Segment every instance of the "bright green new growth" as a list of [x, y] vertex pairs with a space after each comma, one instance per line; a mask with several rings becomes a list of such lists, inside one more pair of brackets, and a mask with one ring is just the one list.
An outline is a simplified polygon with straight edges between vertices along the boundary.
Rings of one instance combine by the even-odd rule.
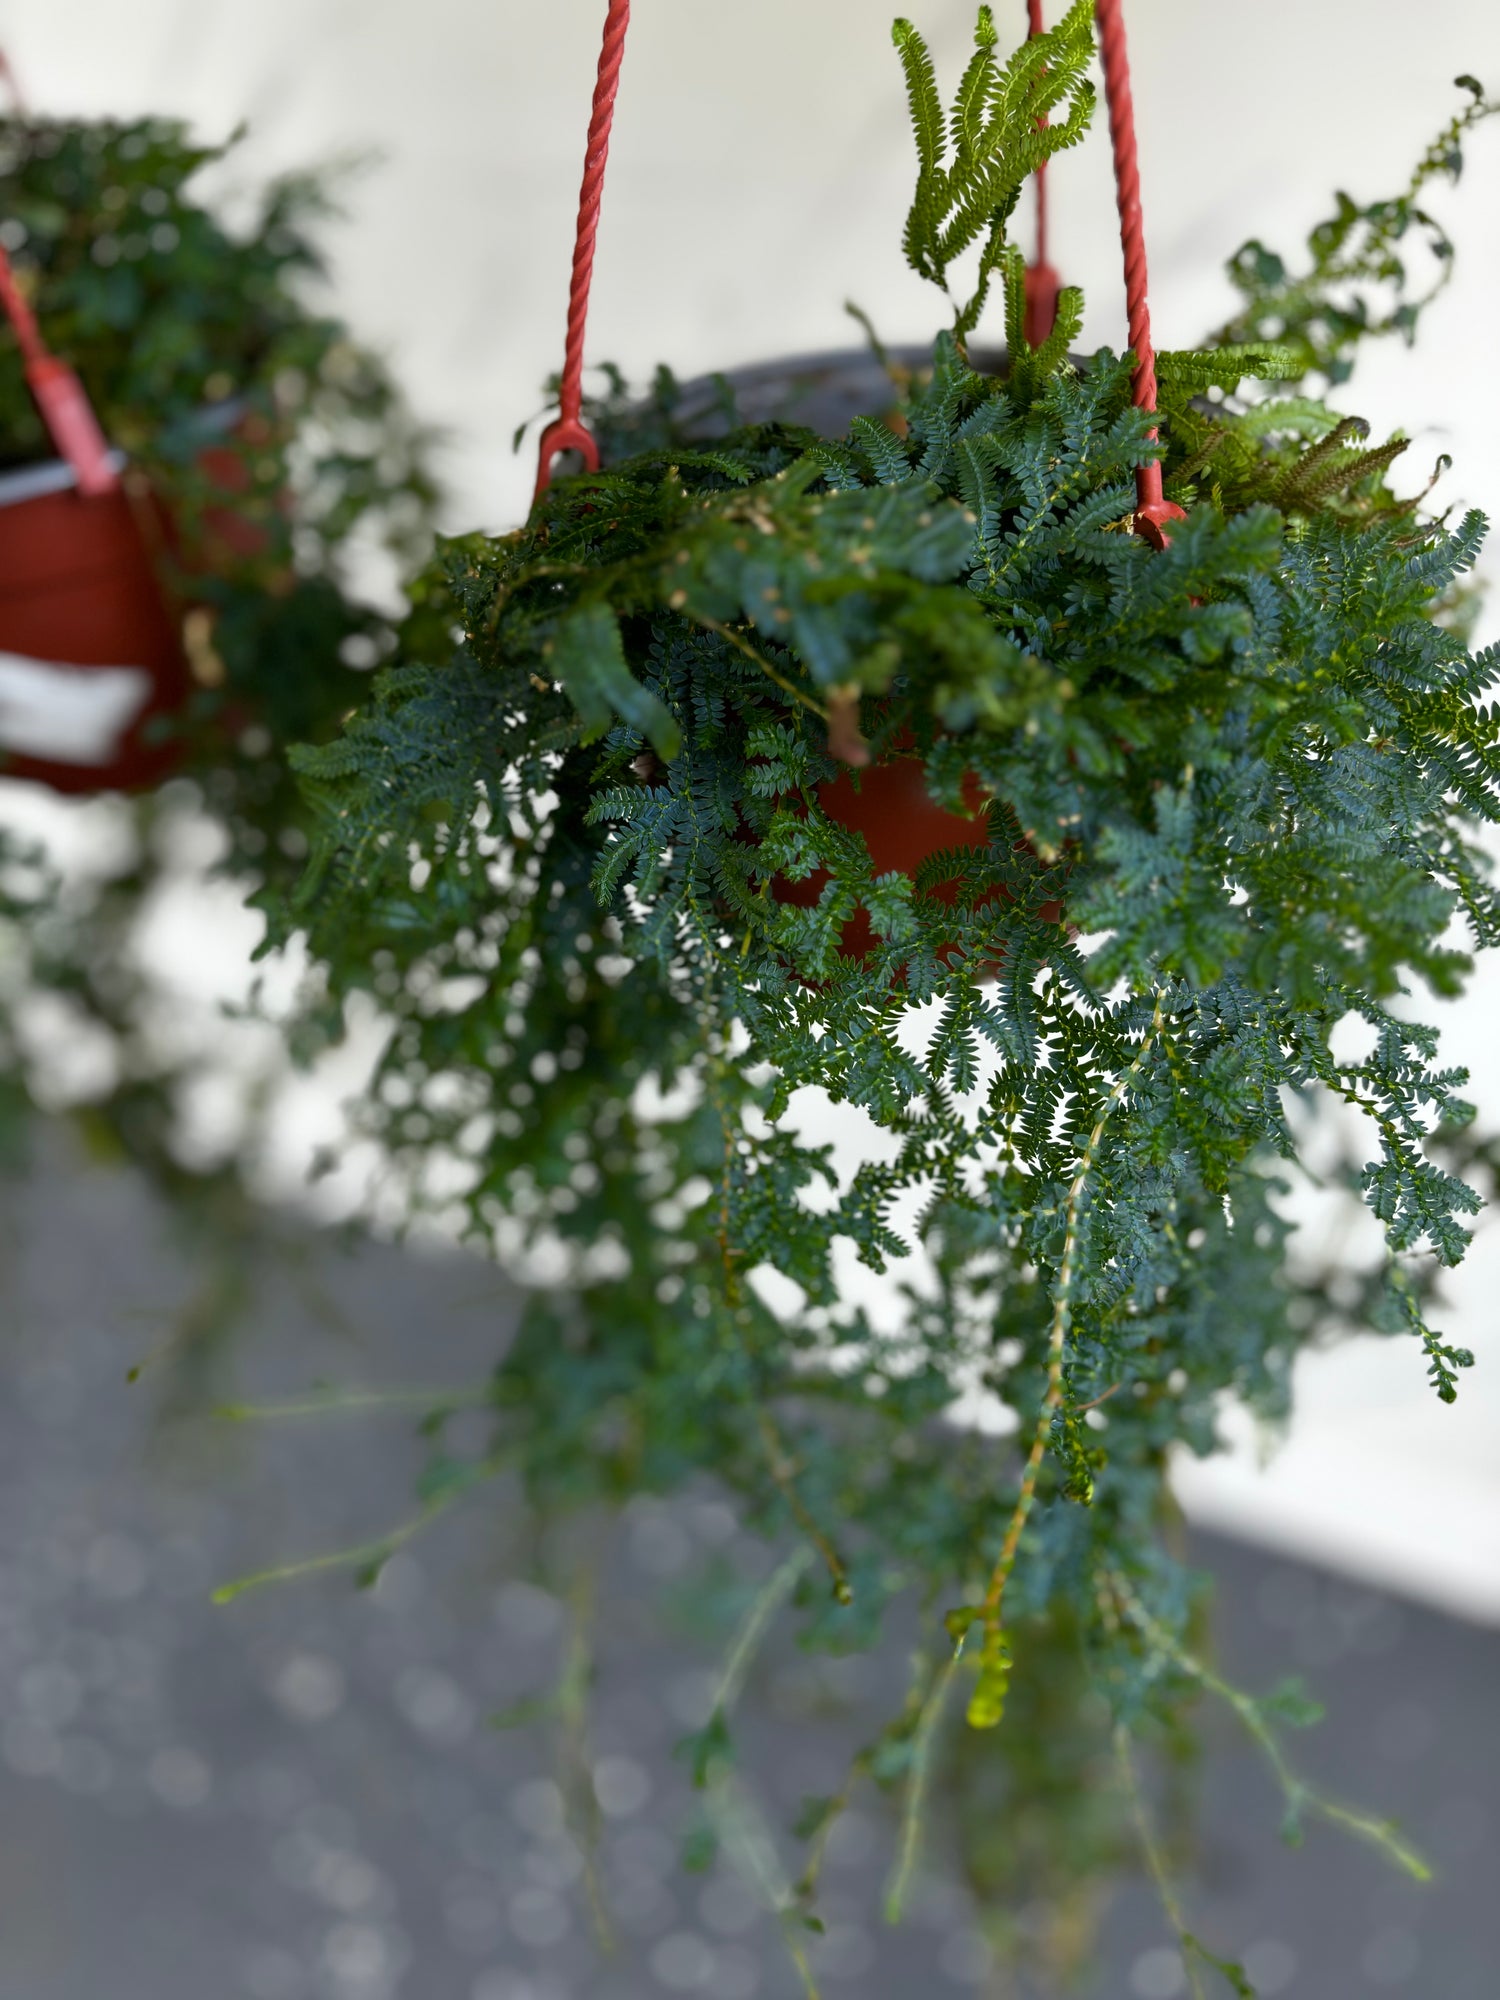
[[[1030, 351], [1003, 220], [1027, 171], [1087, 119], [1087, 8], [997, 71], [989, 16], [948, 121], [920, 38], [899, 23], [920, 161], [907, 253], [938, 282], [965, 243], [1007, 289], [1008, 372], [983, 376], [948, 332], [891, 425], [864, 417], [840, 440], [777, 424], [666, 441], [553, 489], [513, 535], [448, 542], [415, 594], [401, 654], [337, 744], [298, 756], [320, 828], [310, 872], [281, 930], [306, 929], [336, 1000], [371, 989], [395, 1019], [369, 1115], [418, 1209], [431, 1200], [487, 1247], [560, 1253], [567, 1281], [537, 1290], [494, 1379], [496, 1443], [543, 1504], [580, 1506], [711, 1474], [739, 1494], [752, 1522], [802, 1536], [829, 1586], [796, 1585], [809, 1644], [870, 1645], [890, 1599], [913, 1595], [941, 1633], [906, 1706], [853, 1769], [906, 1794], [899, 1905], [948, 1689], [977, 1664], [970, 1721], [997, 1725], [1027, 1631], [1072, 1630], [1089, 1679], [1129, 1730], [1207, 1685], [1184, 1641], [1191, 1591], [1157, 1538], [1168, 1452], [1213, 1450], [1219, 1397], [1282, 1413], [1292, 1357], [1309, 1332], [1277, 1197], [1299, 1170], [1288, 1099], [1329, 1095], [1363, 1111], [1373, 1140], [1362, 1186], [1388, 1246], [1382, 1314], [1416, 1335], [1444, 1400], [1471, 1359], [1428, 1323], [1423, 1259], [1456, 1263], [1478, 1198], [1430, 1155], [1431, 1136], [1471, 1117], [1430, 1030], [1396, 1004], [1412, 983], [1454, 993], [1469, 965], [1448, 934], [1457, 914], [1477, 946], [1500, 938], [1500, 911], [1474, 829], [1500, 817], [1500, 650], [1471, 655], [1444, 614], [1485, 526], [1432, 521], [1385, 483], [1394, 455], [1309, 398], [1237, 400], [1241, 380], [1301, 373], [1299, 354], [1250, 344], [1160, 358], [1164, 447], [1132, 404], [1129, 359], [1068, 360], [1077, 300], [1059, 338]], [[932, 795], [957, 810], [974, 783], [988, 798], [989, 843], [877, 877], [862, 839], [826, 809], [855, 705], [871, 757], [921, 756]], [[1158, 448], [1189, 517], [1160, 554], [1129, 533], [1134, 469]], [[804, 1090], [858, 1108], [872, 1144], [852, 1171], [803, 1134]], [[894, 1332], [846, 1300], [838, 1264], [849, 1248], [867, 1268], [911, 1273]], [[960, 1389], [980, 1386], [1019, 1414], [1020, 1449], [942, 1424]], [[720, 1712], [698, 1760], [705, 1781], [731, 1754]], [[863, 908], [874, 943], [854, 951], [845, 926]], [[1068, 98], [1068, 119], [1040, 135], [1035, 116]], [[1271, 1703], [1245, 1711], [1269, 1743]]]
[[[975, 291], [964, 305], [955, 304], [955, 331], [961, 339], [977, 325], [1006, 244], [1006, 226], [1028, 177], [1051, 156], [1080, 142], [1087, 129], [1096, 93], [1086, 74], [1093, 58], [1092, 0], [1077, 0], [1056, 28], [1022, 44], [1002, 70], [994, 58], [997, 37], [990, 7], [980, 7], [975, 52], [964, 73], [951, 111], [945, 119], [928, 45], [908, 21], [898, 17], [892, 32], [905, 72], [919, 161], [918, 181], [903, 238], [908, 263], [946, 291], [950, 266], [977, 242], [982, 244]], [[1047, 122], [1061, 104], [1066, 114], [1056, 123]]]

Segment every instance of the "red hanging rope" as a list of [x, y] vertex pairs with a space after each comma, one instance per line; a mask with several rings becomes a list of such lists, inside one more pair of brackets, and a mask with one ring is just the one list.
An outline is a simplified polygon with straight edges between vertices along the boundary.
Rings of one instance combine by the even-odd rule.
[[[1039, 347], [1051, 333], [1055, 324], [1061, 281], [1059, 274], [1048, 260], [1048, 212], [1047, 163], [1044, 159], [1035, 172], [1036, 206], [1035, 256], [1025, 270], [1024, 334], [1029, 346]], [[1033, 39], [1045, 32], [1043, 0], [1028, 0], [1028, 35]], [[1048, 121], [1043, 116], [1038, 125], [1045, 126]]]
[[[589, 470], [599, 469], [598, 445], [581, 416], [584, 339], [604, 177], [630, 8], [629, 0], [609, 0], [586, 150], [575, 243], [558, 417], [544, 430], [540, 442], [536, 497], [548, 489], [556, 456], [567, 449], [579, 452]], [[1154, 416], [1158, 404], [1147, 289], [1147, 272], [1132, 94], [1121, 0], [1095, 0], [1113, 150], [1125, 276], [1129, 340], [1136, 357], [1133, 397], [1136, 406]], [[1039, 345], [1054, 326], [1060, 279], [1048, 260], [1046, 162], [1037, 171], [1037, 253], [1026, 274], [1026, 339]], [[1155, 460], [1138, 469], [1135, 530], [1159, 549], [1167, 545], [1167, 523], [1186, 518], [1182, 509], [1164, 497], [1160, 462]], [[1030, 35], [1044, 32], [1043, 0], [1027, 0]]]
[[27, 382], [58, 454], [73, 468], [79, 492], [89, 496], [114, 490], [120, 478], [111, 463], [109, 447], [81, 382], [71, 368], [49, 351], [29, 304], [18, 285], [7, 253], [0, 245], [0, 303], [13, 328], [24, 365]]
[[[1113, 151], [1124, 265], [1129, 340], [1136, 357], [1133, 398], [1136, 407], [1154, 416], [1157, 408], [1157, 387], [1147, 291], [1147, 269], [1131, 85], [1121, 0], [1095, 0]], [[1157, 548], [1166, 547], [1166, 524], [1186, 518], [1184, 511], [1164, 497], [1160, 462], [1155, 460], [1137, 469], [1137, 502], [1134, 520], [1135, 531]]]
[[27, 102], [14, 69], [4, 49], [0, 47], [0, 83], [9, 93], [15, 115], [19, 118], [25, 119], [29, 116]]
[[609, 0], [585, 155], [570, 290], [564, 362], [560, 386], [558, 417], [545, 429], [540, 440], [536, 498], [548, 488], [556, 455], [565, 450], [579, 451], [588, 470], [599, 469], [598, 445], [581, 416], [584, 341], [601, 200], [630, 8], [629, 0]]

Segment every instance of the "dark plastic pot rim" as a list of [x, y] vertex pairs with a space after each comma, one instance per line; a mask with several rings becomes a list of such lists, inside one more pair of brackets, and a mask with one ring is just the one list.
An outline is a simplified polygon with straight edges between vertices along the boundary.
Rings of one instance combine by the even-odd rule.
[[[77, 477], [73, 467], [64, 460], [54, 459], [27, 466], [0, 476], [0, 508], [76, 487]], [[118, 474], [124, 470], [126, 463], [125, 454], [115, 449], [109, 455], [108, 462], [112, 471]]]
[[[0, 507], [16, 504], [38, 497], [72, 489], [76, 486], [76, 477], [70, 465], [62, 459], [49, 459], [21, 466], [0, 476]], [[247, 406], [244, 397], [230, 397], [221, 402], [204, 406], [191, 420], [192, 434], [206, 444], [232, 429], [245, 414]], [[124, 471], [127, 461], [126, 454], [117, 449], [110, 452], [108, 462], [112, 471], [118, 474]]]

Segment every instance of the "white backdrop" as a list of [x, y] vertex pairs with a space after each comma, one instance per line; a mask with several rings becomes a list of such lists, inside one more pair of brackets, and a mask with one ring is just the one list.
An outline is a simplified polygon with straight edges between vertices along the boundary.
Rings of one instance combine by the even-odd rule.
[[[510, 453], [511, 430], [538, 407], [540, 381], [559, 364], [571, 230], [603, 0], [0, 0], [0, 36], [37, 107], [74, 112], [180, 112], [212, 135], [252, 122], [242, 175], [351, 153], [376, 157], [349, 185], [332, 278], [339, 307], [393, 360], [421, 413], [445, 429], [446, 526], [506, 526], [524, 506], [533, 467]], [[624, 72], [596, 274], [589, 352], [641, 376], [662, 359], [684, 374], [858, 339], [842, 303], [858, 299], [889, 339], [927, 338], [938, 316], [897, 249], [912, 167], [885, 0], [638, 0]], [[1292, 250], [1341, 184], [1363, 198], [1395, 191], [1424, 142], [1458, 101], [1450, 79], [1466, 69], [1500, 90], [1500, 9], [1490, 0], [1264, 0], [1252, 11], [1223, 0], [1136, 0], [1129, 6], [1157, 334], [1162, 345], [1189, 345], [1228, 311], [1223, 258], [1250, 233]], [[1181, 1471], [1188, 1510], [1500, 1621], [1500, 1341], [1493, 1336], [1500, 1253], [1483, 1239], [1456, 1282], [1448, 1327], [1481, 1355], [1456, 1410], [1435, 1404], [1412, 1346], [1367, 1341], [1305, 1363], [1293, 1439], [1263, 1472], [1251, 1438], [1234, 1459]], [[1459, 271], [1413, 355], [1394, 346], [1367, 361], [1343, 399], [1383, 433], [1400, 424], [1414, 436], [1413, 465], [1448, 449], [1458, 461], [1443, 494], [1500, 517], [1500, 128], [1475, 139], [1464, 184], [1433, 197], [1459, 241]], [[1099, 137], [1054, 169], [1054, 260], [1090, 294], [1085, 343], [1125, 341], [1108, 149]], [[1445, 1016], [1452, 1059], [1468, 1062], [1488, 1120], [1500, 1119], [1500, 970]], [[961, 61], [975, 12], [972, 0], [903, 0], [951, 68]], [[1001, 30], [1023, 31], [1022, 0], [999, 0]]]

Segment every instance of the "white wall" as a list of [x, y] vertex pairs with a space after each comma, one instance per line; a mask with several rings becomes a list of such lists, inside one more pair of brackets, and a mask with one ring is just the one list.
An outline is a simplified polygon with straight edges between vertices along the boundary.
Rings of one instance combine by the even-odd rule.
[[[336, 235], [335, 293], [357, 327], [388, 349], [421, 411], [448, 429], [449, 526], [506, 525], [524, 505], [532, 466], [510, 456], [510, 431], [538, 406], [540, 380], [559, 363], [571, 229], [603, 0], [0, 0], [0, 35], [37, 106], [73, 111], [180, 111], [214, 134], [249, 117], [256, 168], [373, 150], [381, 159], [350, 187], [348, 223]], [[661, 358], [685, 373], [852, 340], [842, 301], [856, 297], [891, 338], [925, 338], [937, 317], [896, 246], [912, 169], [885, 0], [637, 0], [620, 101], [595, 284], [589, 352], [642, 374]], [[1500, 90], [1500, 12], [1492, 0], [1262, 0], [1253, 12], [1224, 0], [1131, 0], [1131, 26], [1157, 336], [1163, 346], [1191, 344], [1229, 306], [1221, 261], [1249, 233], [1291, 249], [1339, 184], [1364, 197], [1394, 191], [1425, 140], [1458, 101], [1450, 79], [1468, 69]], [[1451, 1328], [1482, 1355], [1456, 1411], [1434, 1403], [1412, 1347], [1371, 1342], [1306, 1364], [1297, 1433], [1269, 1474], [1254, 1470], [1254, 1451], [1183, 1478], [1190, 1508], [1500, 1620], [1500, 1343], [1493, 1335], [1500, 1256], [1483, 1244], [1456, 1287]], [[1434, 198], [1460, 242], [1459, 274], [1413, 356], [1394, 348], [1368, 362], [1345, 398], [1382, 432], [1402, 423], [1417, 439], [1413, 463], [1451, 449], [1458, 464], [1444, 492], [1500, 517], [1500, 128], [1475, 139], [1465, 184]], [[1124, 342], [1108, 150], [1099, 138], [1054, 170], [1055, 259], [1091, 296], [1086, 341]], [[1489, 1119], [1500, 1119], [1500, 976], [1491, 971], [1447, 1018], [1452, 1056], [1470, 1063]], [[972, 27], [972, 0], [902, 0], [955, 67]], [[1001, 26], [1021, 32], [1022, 0], [999, 0]]]

